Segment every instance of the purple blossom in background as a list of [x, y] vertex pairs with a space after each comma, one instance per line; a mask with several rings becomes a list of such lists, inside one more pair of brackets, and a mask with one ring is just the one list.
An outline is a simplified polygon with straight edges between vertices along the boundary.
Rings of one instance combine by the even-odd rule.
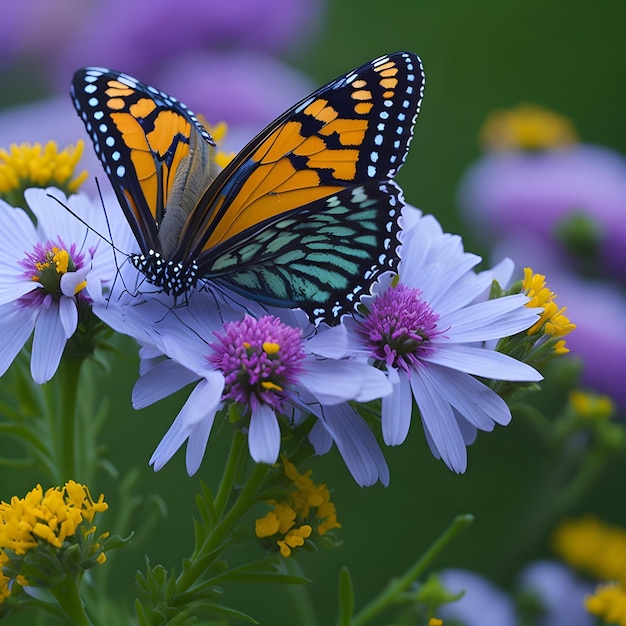
[[439, 615], [446, 625], [448, 620], [467, 626], [519, 626], [512, 600], [509, 596], [490, 582], [485, 578], [473, 572], [457, 569], [449, 569], [441, 572], [438, 577], [449, 592], [457, 594], [463, 591], [466, 593], [459, 600], [442, 606], [439, 610]]
[[599, 260], [603, 271], [626, 280], [626, 159], [611, 150], [587, 145], [578, 145], [570, 148], [537, 152], [490, 152], [470, 168], [461, 183], [458, 195], [460, 206], [470, 227], [474, 227], [477, 234], [489, 242], [495, 237], [512, 236], [519, 240], [526, 238], [550, 243], [561, 255], [561, 262], [565, 264], [567, 259], [556, 234], [556, 227], [576, 213], [584, 213], [596, 227], [600, 239]]
[[[622, 287], [626, 278], [626, 159], [611, 150], [595, 146], [575, 144], [567, 148], [532, 151], [514, 150], [489, 152], [468, 170], [461, 183], [458, 195], [460, 207], [469, 226], [492, 247], [492, 260], [510, 256], [518, 267], [531, 267], [534, 271], [547, 275], [560, 303], [567, 307], [567, 315], [577, 327], [567, 340], [571, 356], [583, 358], [582, 383], [611, 396], [622, 406], [626, 406], [626, 391], [623, 384], [623, 364], [626, 359], [626, 345], [621, 328], [626, 308]], [[597, 256], [590, 261], [582, 254], [576, 255], [566, 249], [558, 229], [578, 215], [584, 215], [590, 238], [597, 240]], [[583, 269], [596, 275], [594, 280], [584, 274]]]
[[206, 2], [202, 0], [183, 0], [176, 2], [165, 0], [140, 0], [130, 3], [120, 0], [101, 2], [81, 0], [63, 0], [53, 3], [42, 0], [6, 0], [0, 25], [0, 66], [20, 56], [36, 59], [58, 80], [58, 86], [65, 87], [75, 69], [82, 65], [103, 65], [141, 76], [147, 81], [155, 79], [157, 69], [177, 55], [196, 50], [220, 50], [244, 48], [273, 53], [282, 52], [293, 46], [301, 46], [312, 39], [321, 24], [323, 4], [316, 0], [232, 0], [226, 3]]
[[536, 626], [593, 626], [597, 622], [586, 610], [584, 604], [584, 597], [593, 593], [595, 585], [589, 581], [585, 582], [576, 577], [572, 571], [560, 563], [546, 560], [532, 563], [523, 570], [518, 581], [518, 588], [525, 593], [531, 593], [535, 595], [545, 610], [545, 614], [537, 621]]

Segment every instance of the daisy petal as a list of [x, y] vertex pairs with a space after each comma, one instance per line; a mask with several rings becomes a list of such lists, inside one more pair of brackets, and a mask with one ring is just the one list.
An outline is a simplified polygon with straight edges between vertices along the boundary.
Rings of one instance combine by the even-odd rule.
[[[183, 367], [174, 361], [167, 360], [159, 363], [145, 372], [136, 382], [132, 394], [132, 404], [135, 409], [140, 409], [150, 405], [178, 391], [187, 385], [198, 380], [201, 376]], [[223, 377], [212, 379], [219, 389], [220, 396], [223, 389]], [[222, 379], [220, 384], [218, 378]]]
[[477, 428], [484, 431], [492, 431], [496, 423], [507, 426], [511, 419], [510, 409], [505, 401], [497, 394], [472, 376], [459, 371], [432, 365], [424, 375], [429, 379], [429, 383], [439, 390], [440, 394], [467, 420]]
[[403, 443], [408, 433], [410, 425], [412, 408], [413, 405], [410, 384], [407, 374], [403, 371], [398, 372], [397, 381], [393, 386], [393, 390], [392, 394], [383, 398], [382, 403], [382, 428], [383, 438], [386, 444], [390, 446], [394, 446]]
[[2, 341], [0, 344], [0, 376], [5, 373], [30, 336], [33, 330], [35, 322], [35, 314], [31, 312], [30, 314], [19, 306], [12, 304], [0, 305], [0, 336], [2, 336]]
[[410, 380], [412, 391], [422, 417], [423, 424], [440, 456], [449, 468], [458, 473], [465, 472], [467, 465], [467, 453], [464, 440], [456, 420], [451, 406], [438, 392], [428, 379], [422, 377], [418, 371]]
[[475, 375], [497, 380], [518, 381], [538, 381], [543, 379], [542, 375], [530, 366], [501, 353], [495, 351], [463, 345], [438, 345], [436, 350], [429, 354], [421, 357], [426, 361]]
[[388, 467], [376, 439], [364, 420], [346, 402], [338, 405], [325, 408], [323, 416], [325, 426], [330, 433], [349, 470], [357, 483], [361, 486], [371, 486], [379, 480], [386, 487], [389, 483], [389, 472]]
[[271, 464], [275, 463], [278, 458], [280, 447], [280, 428], [274, 410], [266, 404], [262, 403], [252, 410], [248, 438], [249, 451], [253, 459], [258, 463], [264, 463]]
[[66, 339], [72, 336], [76, 330], [78, 323], [78, 311], [74, 298], [66, 297], [64, 296], [59, 299], [59, 316]]
[[49, 381], [55, 373], [60, 362], [67, 340], [66, 334], [61, 321], [58, 302], [54, 301], [47, 307], [42, 307], [36, 320], [33, 340], [31, 362], [31, 375], [39, 385]]
[[149, 464], [153, 466], [155, 471], [160, 470], [172, 457], [186, 440], [199, 434], [199, 441], [193, 445], [192, 459], [188, 453], [187, 462], [187, 469], [195, 472], [199, 466], [204, 450], [200, 454], [200, 445], [203, 441], [206, 448], [206, 439], [203, 439], [204, 435], [208, 438], [219, 404], [214, 402], [215, 394], [209, 381], [201, 381], [194, 389], [173, 423], [161, 441], [150, 459]]

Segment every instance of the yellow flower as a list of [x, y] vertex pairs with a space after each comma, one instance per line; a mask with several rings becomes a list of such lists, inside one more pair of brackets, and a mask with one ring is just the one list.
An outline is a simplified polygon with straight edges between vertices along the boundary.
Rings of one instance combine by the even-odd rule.
[[618, 581], [626, 587], [626, 529], [605, 523], [592, 516], [587, 516], [576, 520], [570, 520], [563, 523], [557, 529], [553, 538], [554, 549], [569, 565], [587, 572], [596, 578], [604, 580]]
[[[543, 312], [537, 322], [527, 331], [528, 335], [541, 333], [552, 338], [564, 337], [577, 327], [565, 315], [565, 306], [559, 309], [555, 301], [557, 295], [546, 287], [545, 276], [540, 274], [534, 274], [531, 268], [524, 268], [524, 277], [522, 283], [522, 290], [530, 299], [526, 306], [533, 308], [542, 308]], [[561, 354], [568, 352], [563, 340], [555, 342], [554, 353]]]
[[0, 605], [10, 594], [10, 589], [9, 585], [11, 581], [10, 577], [5, 576], [3, 572], [3, 568], [9, 560], [9, 558], [3, 550], [0, 550]]
[[12, 497], [10, 503], [0, 502], [0, 549], [5, 550], [9, 549], [19, 556], [36, 547], [42, 539], [56, 548], [61, 548], [65, 540], [76, 533], [78, 527], [85, 520], [90, 523], [96, 512], [105, 511], [108, 507], [101, 495], [97, 503], [94, 503], [86, 486], [70, 481], [61, 489], [57, 487], [48, 489], [45, 493], [39, 484], [23, 498]]
[[[209, 124], [202, 115], [198, 115], [197, 117], [218, 146], [224, 141], [228, 131], [228, 126], [226, 122], [222, 121], [215, 124]], [[217, 166], [222, 169], [228, 165], [235, 155], [234, 152], [227, 153], [218, 149], [213, 155], [214, 160]]]
[[82, 155], [84, 142], [80, 141], [59, 151], [56, 142], [50, 141], [43, 147], [38, 143], [32, 144], [24, 143], [20, 145], [12, 144], [9, 151], [0, 148], [0, 196], [8, 200], [18, 196], [31, 187], [40, 187], [55, 186], [62, 190], [68, 195], [76, 192], [80, 186], [86, 179], [88, 174], [84, 171], [75, 176], [75, 170]]
[[282, 460], [286, 477], [292, 481], [295, 489], [288, 492], [282, 501], [271, 500], [267, 502], [273, 508], [265, 516], [256, 520], [255, 529], [257, 537], [264, 538], [279, 536], [275, 541], [282, 555], [286, 557], [290, 556], [293, 548], [304, 545], [304, 540], [311, 536], [316, 525], [315, 531], [318, 536], [322, 536], [328, 531], [341, 526], [337, 521], [335, 506], [330, 500], [330, 493], [325, 484], [316, 485], [310, 478], [312, 471], [308, 470], [305, 474], [300, 474], [294, 465], [283, 455]]
[[536, 150], [567, 147], [578, 142], [577, 134], [572, 124], [568, 119], [549, 110], [533, 104], [521, 104], [511, 109], [496, 111], [490, 114], [483, 126], [480, 133], [480, 143], [486, 150]]
[[585, 597], [585, 607], [588, 612], [603, 619], [605, 623], [620, 626], [626, 626], [626, 589], [621, 585], [617, 583], [611, 583], [598, 586], [594, 595]]
[[588, 393], [578, 390], [573, 390], [569, 396], [569, 402], [576, 414], [585, 419], [600, 420], [609, 420], [615, 413], [615, 406], [612, 400], [609, 396], [592, 393]]

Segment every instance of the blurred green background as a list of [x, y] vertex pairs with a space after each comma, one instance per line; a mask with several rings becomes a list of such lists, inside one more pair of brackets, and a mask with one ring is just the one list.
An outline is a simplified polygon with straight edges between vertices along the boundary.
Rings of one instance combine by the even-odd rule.
[[[423, 60], [427, 78], [424, 101], [408, 160], [398, 177], [409, 202], [437, 216], [446, 230], [466, 234], [467, 228], [457, 213], [455, 198], [458, 183], [466, 167], [479, 156], [477, 133], [488, 112], [522, 102], [539, 103], [571, 118], [584, 141], [602, 144], [626, 153], [626, 84], [624, 78], [626, 3], [620, 1], [456, 0], [338, 0], [329, 2], [321, 36], [304, 52], [287, 59], [321, 84], [381, 53], [405, 49], [416, 51]], [[335, 623], [338, 572], [344, 564], [350, 567], [360, 606], [394, 576], [404, 571], [457, 513], [473, 513], [477, 521], [437, 560], [436, 568], [461, 567], [482, 572], [504, 587], [512, 584], [521, 558], [550, 556], [548, 533], [526, 548], [520, 522], [540, 506], [548, 454], [524, 420], [516, 418], [510, 426], [481, 434], [469, 451], [469, 469], [464, 476], [457, 476], [429, 454], [418, 419], [402, 447], [384, 450], [392, 473], [390, 487], [357, 488], [338, 455], [333, 451], [314, 465], [314, 478], [330, 485], [342, 527], [338, 534], [344, 542], [338, 549], [302, 555], [303, 570], [314, 581], [309, 590], [321, 624]], [[137, 371], [136, 351], [131, 341], [122, 341], [124, 357], [101, 381], [111, 389], [111, 413], [101, 436], [122, 479], [135, 469], [138, 473], [137, 485], [141, 494], [159, 493], [170, 511], [146, 542], [136, 540], [125, 553], [111, 559], [111, 584], [121, 602], [131, 602], [135, 570], [143, 568], [146, 552], [153, 564], [176, 565], [192, 548], [192, 518], [198, 479], [187, 477], [181, 452], [156, 475], [146, 462], [184, 400], [184, 393], [138, 413], [130, 409], [130, 395]], [[593, 511], [606, 520], [626, 526], [626, 506], [621, 496], [626, 460], [612, 462], [590, 494], [578, 505], [574, 513]], [[249, 611], [263, 624], [283, 624], [290, 593], [260, 585], [252, 590], [228, 589], [240, 609]], [[199, 477], [214, 485], [228, 442], [228, 431], [212, 437]], [[0, 473], [0, 499], [27, 492], [40, 477], [34, 473], [2, 469]], [[112, 508], [116, 507], [115, 482], [103, 475], [91, 493], [105, 492]], [[557, 380], [537, 402], [557, 408], [561, 397]], [[467, 250], [484, 253], [468, 235], [465, 241]], [[0, 452], [5, 453], [14, 443], [0, 440]], [[139, 535], [142, 516], [133, 517]], [[14, 618], [6, 623], [31, 623]], [[16, 74], [6, 74], [5, 79], [17, 80]]]

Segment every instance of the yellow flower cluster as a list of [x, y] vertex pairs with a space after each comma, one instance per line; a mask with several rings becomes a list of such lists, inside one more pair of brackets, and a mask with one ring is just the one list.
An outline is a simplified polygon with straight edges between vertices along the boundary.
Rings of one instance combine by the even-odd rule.
[[626, 529], [605, 523], [592, 516], [586, 516], [579, 519], [567, 521], [560, 525], [555, 534], [553, 540], [554, 549], [572, 567], [583, 570], [601, 580], [618, 581], [626, 587]]
[[[524, 277], [522, 283], [522, 290], [530, 299], [526, 306], [533, 308], [540, 308], [544, 310], [540, 318], [527, 332], [529, 336], [540, 332], [553, 338], [564, 337], [577, 327], [564, 315], [565, 307], [559, 309], [555, 301], [557, 295], [546, 287], [545, 276], [541, 274], [536, 274], [529, 268], [524, 268]], [[554, 353], [559, 355], [567, 353], [569, 349], [565, 347], [565, 340], [559, 340], [554, 347]]]
[[304, 545], [304, 540], [311, 536], [315, 527], [316, 535], [321, 536], [332, 529], [342, 527], [337, 521], [335, 505], [330, 500], [330, 494], [328, 488], [323, 484], [316, 485], [310, 478], [311, 469], [304, 474], [300, 474], [294, 465], [283, 456], [282, 460], [285, 474], [293, 483], [296, 489], [287, 494], [283, 501], [271, 500], [267, 502], [274, 508], [262, 518], [256, 520], [255, 528], [257, 537], [264, 538], [279, 535], [276, 541], [282, 555], [288, 558], [294, 548]]
[[74, 146], [69, 146], [59, 152], [56, 142], [50, 141], [43, 147], [38, 143], [32, 144], [11, 145], [10, 150], [0, 149], [0, 194], [7, 194], [18, 191], [22, 192], [29, 187], [42, 187], [53, 186], [58, 187], [69, 194], [75, 193], [88, 176], [86, 170], [74, 177], [76, 168], [83, 152], [84, 142], [80, 141]]
[[602, 618], [605, 623], [612, 624], [619, 626], [626, 626], [626, 589], [620, 583], [610, 583], [598, 586], [594, 594], [585, 598], [585, 606], [587, 611], [592, 614]]
[[614, 415], [616, 410], [615, 405], [611, 398], [605, 395], [593, 393], [589, 393], [578, 390], [574, 390], [569, 395], [569, 402], [577, 415], [583, 418], [591, 420], [608, 420]]
[[[24, 498], [12, 497], [10, 502], [0, 502], [0, 602], [10, 594], [9, 584], [11, 579], [5, 575], [4, 567], [10, 560], [8, 554], [12, 554], [18, 559], [39, 546], [47, 544], [57, 549], [61, 549], [65, 541], [74, 536], [79, 528], [83, 536], [92, 535], [96, 529], [91, 523], [96, 513], [106, 510], [108, 506], [102, 493], [96, 503], [92, 498], [87, 487], [70, 480], [63, 488], [56, 487], [48, 489], [44, 494], [41, 484], [29, 492]], [[106, 559], [104, 552], [100, 552], [96, 558], [97, 563], [103, 563]], [[26, 582], [19, 574], [16, 581], [23, 586]], [[92, 547], [97, 552], [100, 547], [99, 543], [93, 543]]]
[[[215, 124], [208, 123], [204, 117], [198, 114], [198, 118], [202, 124], [218, 146], [223, 142], [228, 132], [228, 126], [226, 122], [222, 121]], [[235, 156], [234, 152], [227, 153], [218, 149], [214, 152], [213, 157], [215, 164], [221, 169], [225, 168]]]
[[574, 127], [568, 119], [540, 106], [529, 104], [521, 104], [511, 109], [495, 111], [488, 117], [481, 130], [480, 137], [481, 145], [488, 150], [538, 150], [567, 147], [578, 142], [578, 137]]
[[553, 539], [555, 549], [568, 564], [584, 571], [599, 579], [612, 582], [600, 584], [594, 594], [585, 598], [585, 605], [588, 612], [601, 618], [607, 623], [626, 626], [626, 528], [605, 523], [592, 516], [587, 516], [576, 520], [571, 520], [564, 523], [558, 528]]

